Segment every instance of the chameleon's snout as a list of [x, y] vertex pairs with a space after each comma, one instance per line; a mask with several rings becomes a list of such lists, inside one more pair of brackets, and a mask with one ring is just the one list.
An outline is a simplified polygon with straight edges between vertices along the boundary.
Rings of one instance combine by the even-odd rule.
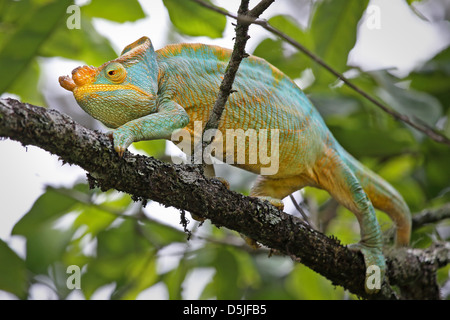
[[97, 68], [90, 66], [84, 66], [75, 68], [72, 72], [72, 79], [68, 76], [59, 76], [59, 82], [62, 87], [69, 91], [74, 91], [75, 88], [80, 87], [84, 85], [92, 83], [94, 81], [97, 74]]
[[75, 89], [76, 85], [74, 81], [68, 76], [60, 76], [59, 78], [59, 82], [61, 86], [62, 87], [67, 90], [69, 91], [73, 91]]

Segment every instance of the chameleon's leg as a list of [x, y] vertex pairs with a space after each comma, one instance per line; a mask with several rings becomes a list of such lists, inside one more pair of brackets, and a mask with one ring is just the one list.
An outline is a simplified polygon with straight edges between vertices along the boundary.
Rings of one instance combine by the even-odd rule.
[[136, 119], [126, 123], [113, 131], [112, 133], [115, 149], [121, 157], [125, 151], [132, 142], [145, 140], [170, 139], [171, 135], [175, 130], [184, 128], [189, 123], [189, 117], [183, 108], [173, 101], [166, 101], [158, 106], [158, 112], [150, 114], [144, 117]]
[[387, 213], [394, 223], [396, 227], [396, 246], [408, 246], [409, 244], [411, 232], [411, 216], [408, 207], [402, 198], [395, 189], [392, 188], [386, 189], [377, 184], [371, 183], [367, 185], [362, 184], [362, 186], [369, 197], [374, 207], [382, 211]]
[[284, 178], [279, 179], [261, 175], [256, 180], [250, 192], [250, 196], [257, 197], [262, 200], [266, 200], [279, 209], [283, 211], [284, 205], [282, 199], [294, 192], [304, 187], [305, 185], [300, 177]]
[[[284, 205], [282, 199], [292, 193], [302, 188], [304, 185], [299, 177], [283, 179], [275, 179], [268, 176], [258, 176], [253, 187], [250, 192], [250, 196], [256, 197], [262, 200], [267, 200], [274, 206], [280, 210], [284, 210]], [[255, 240], [242, 235], [245, 240], [250, 246], [254, 248], [258, 248], [259, 246]]]
[[407, 206], [404, 201], [393, 188], [391, 193], [384, 189], [380, 189], [377, 185], [363, 185], [362, 186], [369, 197], [374, 207], [382, 211], [387, 213], [394, 223], [396, 230], [396, 246], [407, 246], [409, 245], [411, 230], [411, 217]]
[[346, 152], [340, 153], [344, 155], [344, 160], [349, 167], [355, 174], [364, 190], [368, 196], [374, 207], [388, 214], [393, 221], [397, 229], [396, 242], [396, 246], [407, 246], [409, 243], [411, 231], [411, 219], [410, 210], [400, 194], [388, 183], [376, 174], [360, 163]]
[[[333, 153], [315, 170], [314, 171], [319, 173], [319, 186], [327, 191], [341, 204], [354, 213], [358, 220], [360, 227], [361, 241], [357, 244], [348, 246], [350, 249], [359, 251], [363, 254], [367, 270], [372, 266], [378, 266], [380, 273], [380, 284], [385, 274], [386, 267], [385, 260], [382, 251], [382, 242], [381, 231], [375, 213], [374, 209], [370, 201], [353, 172], [337, 155]], [[365, 286], [367, 293], [373, 293], [377, 291], [368, 287], [368, 278], [366, 278]]]

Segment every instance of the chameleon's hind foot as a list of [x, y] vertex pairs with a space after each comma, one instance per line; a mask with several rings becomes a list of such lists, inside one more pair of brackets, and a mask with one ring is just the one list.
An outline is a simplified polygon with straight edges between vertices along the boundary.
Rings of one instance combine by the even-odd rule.
[[383, 281], [385, 275], [386, 269], [386, 265], [384, 256], [382, 252], [381, 248], [368, 247], [368, 246], [362, 243], [357, 243], [346, 246], [351, 250], [361, 252], [363, 255], [366, 268], [365, 289], [366, 293], [371, 294], [377, 293], [381, 289], [381, 285]]
[[243, 239], [245, 240], [246, 244], [250, 246], [253, 249], [259, 249], [261, 246], [256, 240], [246, 236], [242, 234], [240, 234]]
[[284, 204], [282, 201], [282, 200], [268, 196], [257, 196], [258, 199], [267, 201], [278, 209], [282, 211], [284, 208]]
[[109, 131], [106, 133], [108, 137], [113, 144], [114, 145], [114, 149], [118, 154], [121, 158], [122, 158], [124, 154], [127, 149], [131, 144], [133, 141], [133, 137], [124, 130], [120, 130], [116, 129], [117, 130]]
[[195, 220], [199, 222], [204, 222], [206, 219], [191, 213], [191, 217]]

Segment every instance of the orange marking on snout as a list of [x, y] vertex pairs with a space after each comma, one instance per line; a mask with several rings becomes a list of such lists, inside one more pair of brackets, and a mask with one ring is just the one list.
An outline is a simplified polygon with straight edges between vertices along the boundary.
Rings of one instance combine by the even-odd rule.
[[97, 68], [87, 66], [83, 66], [77, 68], [72, 71], [72, 78], [74, 82], [77, 86], [81, 86], [89, 84], [93, 82], [94, 81], [97, 74]]

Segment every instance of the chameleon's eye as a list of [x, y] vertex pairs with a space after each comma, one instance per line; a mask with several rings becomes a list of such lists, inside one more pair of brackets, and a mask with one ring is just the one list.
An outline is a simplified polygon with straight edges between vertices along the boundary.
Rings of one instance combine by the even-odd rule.
[[122, 83], [125, 79], [127, 75], [127, 72], [123, 65], [119, 63], [115, 62], [107, 66], [105, 71], [108, 78], [112, 81], [116, 83]]

